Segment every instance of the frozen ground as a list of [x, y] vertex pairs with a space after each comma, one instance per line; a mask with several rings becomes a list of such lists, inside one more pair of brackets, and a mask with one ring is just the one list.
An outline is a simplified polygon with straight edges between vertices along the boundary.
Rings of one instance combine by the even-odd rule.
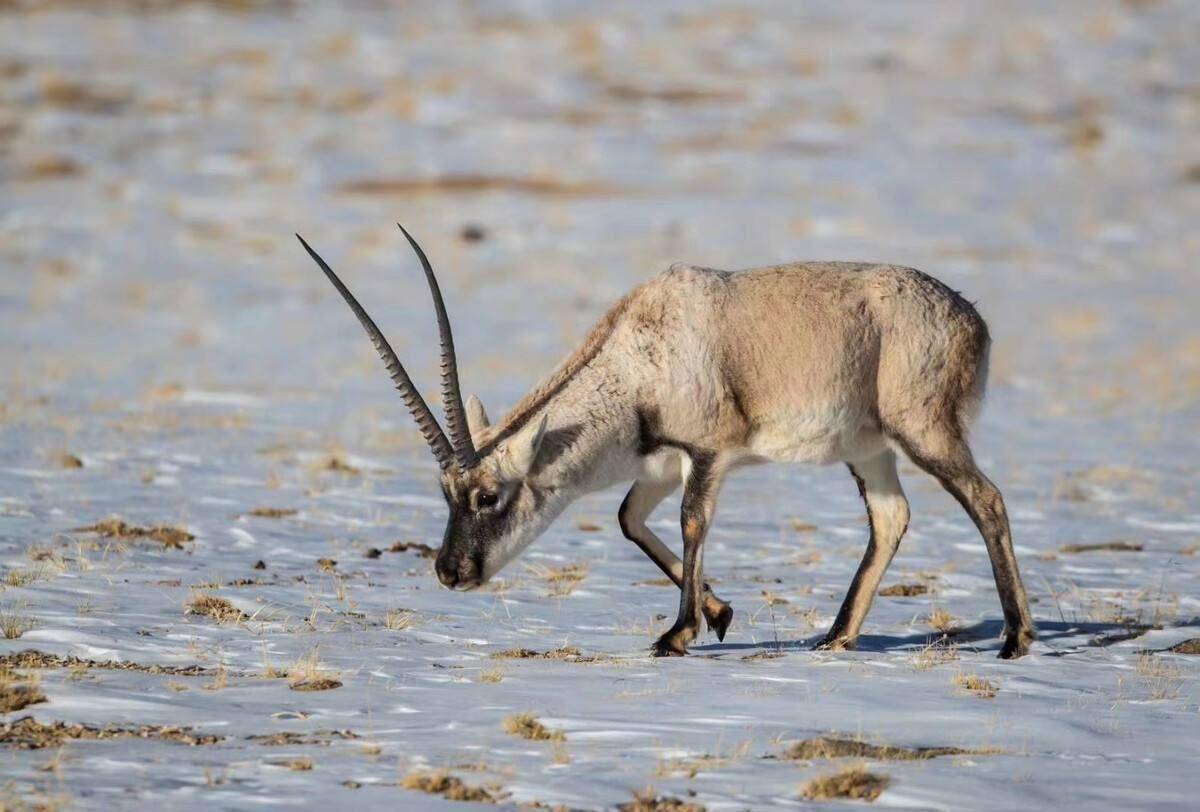
[[[729, 8], [706, 4], [411, 4], [265, 4], [198, 2], [0, 2], [0, 626], [21, 636], [0, 646], [100, 661], [207, 668], [198, 676], [84, 667], [34, 668], [47, 701], [5, 715], [0, 802], [69, 802], [81, 808], [452, 807], [452, 802], [397, 786], [410, 772], [440, 768], [517, 803], [606, 809], [646, 787], [717, 810], [800, 807], [803, 782], [865, 760], [775, 760], [794, 741], [833, 733], [883, 744], [987, 750], [923, 761], [864, 761], [892, 779], [877, 806], [941, 808], [1184, 808], [1200, 793], [1198, 657], [1161, 651], [1200, 634], [1200, 511], [1196, 478], [1200, 384], [1200, 150], [1200, 14], [1195, 2], [1165, 2], [872, 4], [860, 19], [838, 3]], [[989, 400], [974, 437], [979, 458], [1004, 490], [1042, 638], [1028, 659], [997, 662], [999, 609], [982, 543], [956, 504], [910, 466], [904, 473], [915, 519], [885, 584], [924, 584], [925, 595], [878, 598], [858, 653], [816, 654], [807, 647], [832, 619], [865, 543], [864, 511], [844, 469], [763, 468], [741, 472], [726, 489], [705, 564], [738, 615], [724, 645], [704, 637], [686, 660], [652, 661], [646, 649], [678, 600], [615, 525], [616, 491], [579, 503], [487, 592], [454, 595], [437, 587], [428, 559], [393, 543], [438, 544], [444, 515], [430, 461], [360, 330], [290, 235], [304, 232], [368, 303], [415, 374], [434, 391], [433, 324], [418, 269], [392, 223], [399, 218], [420, 238], [439, 268], [456, 322], [465, 383], [498, 413], [549, 368], [624, 289], [676, 259], [731, 269], [801, 258], [886, 260], [926, 268], [978, 301], [996, 337]], [[221, 741], [191, 746], [154, 735], [17, 750], [12, 722], [24, 716], [99, 726], [178, 725]], [[178, 550], [148, 538], [107, 538], [75, 530], [115, 515], [138, 526], [179, 525], [195, 535]], [[506, 716], [532, 712], [566, 741], [526, 741], [504, 732]], [[201, 594], [222, 596], [250, 618], [223, 624], [184, 609]], [[313, 664], [343, 685], [309, 693], [289, 688]], [[495, 658], [500, 651], [577, 647], [565, 660]], [[250, 736], [348, 731], [269, 747]], [[991, 699], [958, 684], [973, 676], [993, 684]], [[935, 646], [934, 615], [960, 632]], [[1063, 552], [1064, 546], [1115, 543], [1126, 550]], [[673, 511], [664, 505], [656, 525], [673, 535]], [[277, 518], [247, 515], [260, 507], [297, 511]], [[460, 237], [468, 223], [485, 229], [480, 242]]]

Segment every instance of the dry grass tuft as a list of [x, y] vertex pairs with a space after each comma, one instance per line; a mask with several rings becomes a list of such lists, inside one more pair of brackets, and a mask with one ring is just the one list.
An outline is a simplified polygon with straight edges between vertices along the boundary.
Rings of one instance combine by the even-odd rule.
[[991, 751], [979, 750], [969, 750], [948, 746], [926, 747], [909, 747], [872, 744], [861, 740], [830, 737], [818, 737], [793, 743], [779, 757], [784, 759], [809, 761], [819, 759], [830, 759], [850, 757], [878, 760], [909, 761], [926, 760], [942, 756], [981, 754]]
[[413, 610], [400, 608], [398, 609], [390, 610], [385, 614], [384, 625], [388, 630], [397, 631], [401, 631], [411, 629], [419, 626], [421, 622], [421, 617]]
[[956, 661], [958, 658], [956, 646], [943, 640], [937, 640], [922, 648], [912, 657], [911, 661], [915, 669], [919, 671], [929, 670], [943, 664]]
[[948, 612], [942, 608], [935, 606], [926, 621], [930, 627], [944, 634], [949, 635], [955, 634], [959, 631], [956, 619]]
[[250, 618], [245, 613], [238, 609], [227, 599], [207, 593], [199, 593], [192, 596], [185, 605], [185, 614], [207, 616], [219, 624], [235, 624], [243, 622]]
[[1179, 669], [1149, 652], [1144, 652], [1138, 655], [1135, 668], [1137, 673], [1145, 684], [1150, 698], [1154, 700], [1173, 699], [1179, 695], [1181, 673]]
[[247, 741], [251, 741], [264, 746], [329, 745], [336, 740], [355, 740], [360, 737], [351, 730], [319, 730], [308, 733], [303, 733], [292, 731], [282, 731], [270, 734], [259, 734], [247, 736]]
[[39, 688], [36, 676], [25, 676], [4, 666], [0, 671], [0, 712], [5, 714], [19, 710], [31, 705], [48, 701], [45, 693]]
[[536, 577], [546, 582], [548, 586], [548, 597], [565, 597], [571, 594], [582, 580], [587, 576], [589, 566], [585, 563], [574, 563], [559, 567], [549, 567], [538, 564], [530, 564], [525, 568]]
[[322, 670], [319, 662], [318, 649], [313, 649], [310, 653], [296, 662], [287, 672], [290, 689], [298, 691], [320, 691], [340, 688], [343, 684], [340, 680]]
[[890, 784], [889, 776], [868, 772], [864, 766], [856, 766], [837, 773], [817, 777], [807, 782], [801, 789], [801, 796], [808, 800], [850, 799], [874, 802]]
[[566, 738], [562, 732], [548, 729], [532, 714], [526, 713], [511, 715], [504, 719], [504, 728], [507, 733], [529, 740], [538, 741], [565, 742]]
[[118, 518], [110, 518], [89, 526], [75, 528], [73, 532], [88, 532], [111, 538], [147, 538], [159, 542], [169, 549], [184, 549], [184, 544], [194, 541], [195, 536], [182, 528], [167, 526], [139, 527], [131, 525]]
[[402, 788], [437, 795], [452, 801], [465, 801], [487, 803], [497, 803], [503, 798], [496, 789], [468, 786], [460, 779], [450, 775], [443, 770], [429, 772], [412, 772], [405, 776], [401, 783]]
[[0, 744], [23, 750], [34, 750], [49, 747], [57, 747], [70, 740], [105, 740], [125, 738], [155, 739], [191, 745], [209, 745], [218, 743], [223, 740], [220, 736], [195, 734], [191, 728], [153, 725], [137, 725], [128, 727], [108, 726], [100, 728], [81, 724], [70, 724], [59, 721], [49, 724], [41, 724], [29, 716], [0, 725]]
[[648, 787], [640, 792], [634, 792], [633, 800], [617, 806], [618, 812], [706, 812], [705, 807], [697, 803], [684, 801], [674, 797], [657, 795], [652, 787]]
[[505, 675], [504, 669], [500, 668], [493, 668], [480, 673], [477, 681], [483, 683], [498, 683], [502, 681]]
[[885, 597], [912, 597], [926, 594], [930, 591], [927, 585], [919, 583], [902, 583], [892, 585], [879, 590], [878, 595]]
[[0, 630], [6, 639], [18, 639], [27, 631], [31, 630], [35, 624], [33, 619], [26, 611], [26, 606], [23, 602], [5, 607], [0, 607]]
[[954, 676], [953, 681], [956, 686], [965, 691], [978, 697], [990, 699], [995, 698], [999, 689], [996, 684], [976, 675], [959, 673]]

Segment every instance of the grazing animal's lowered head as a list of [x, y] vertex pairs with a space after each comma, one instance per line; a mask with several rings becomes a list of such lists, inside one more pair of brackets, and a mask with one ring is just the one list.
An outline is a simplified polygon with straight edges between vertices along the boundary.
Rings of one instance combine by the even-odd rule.
[[471, 589], [485, 582], [517, 555], [558, 515], [565, 503], [554, 488], [540, 485], [534, 476], [545, 436], [546, 415], [530, 421], [509, 436], [495, 439], [482, 403], [475, 396], [463, 403], [451, 328], [436, 277], [423, 250], [404, 228], [400, 227], [420, 260], [432, 295], [440, 335], [443, 408], [446, 426], [443, 430], [379, 328], [324, 260], [298, 235], [301, 243], [349, 305], [368, 334], [441, 469], [440, 485], [450, 511], [441, 549], [436, 560], [436, 574], [443, 585], [456, 589]]
[[[703, 581], [703, 548], [725, 474], [741, 465], [769, 462], [846, 463], [869, 512], [870, 544], [822, 647], [853, 648], [878, 587], [908, 525], [909, 507], [897, 472], [898, 453], [935, 478], [964, 506], [985, 541], [1005, 620], [1004, 658], [1023, 656], [1035, 635], [1001, 492], [976, 466], [966, 435], [984, 392], [990, 341], [986, 324], [971, 304], [950, 288], [916, 269], [881, 264], [810, 262], [731, 272], [678, 264], [629, 292], [597, 323], [581, 346], [493, 427], [477, 399], [462, 399], [449, 321], [431, 266], [417, 243], [404, 231], [422, 264], [433, 298], [440, 336], [444, 430], [433, 415], [378, 328], [325, 262], [304, 245], [365, 327], [438, 463], [449, 516], [435, 571], [444, 586], [466, 590], [484, 583], [542, 533], [572, 499], [616, 483], [634, 481], [617, 515], [621, 529], [681, 590], [678, 620], [654, 645], [656, 655], [683, 655], [704, 621], [723, 640], [733, 612]], [[646, 524], [655, 507], [682, 484], [680, 559]]]

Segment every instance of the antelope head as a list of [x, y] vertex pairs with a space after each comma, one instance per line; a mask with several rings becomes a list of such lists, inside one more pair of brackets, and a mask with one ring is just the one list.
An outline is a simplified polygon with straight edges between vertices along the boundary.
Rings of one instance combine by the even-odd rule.
[[545, 414], [505, 437], [483, 443], [492, 434], [483, 405], [473, 395], [464, 406], [450, 324], [436, 278], [428, 259], [413, 237], [400, 226], [422, 265], [433, 300], [440, 340], [442, 394], [445, 429], [439, 424], [381, 331], [327, 263], [297, 234], [302, 245], [351, 308], [371, 340], [439, 466], [441, 489], [450, 511], [435, 569], [441, 584], [452, 589], [471, 589], [484, 583], [532, 542], [557, 514], [560, 501], [552, 488], [539, 487], [532, 477], [545, 432]]

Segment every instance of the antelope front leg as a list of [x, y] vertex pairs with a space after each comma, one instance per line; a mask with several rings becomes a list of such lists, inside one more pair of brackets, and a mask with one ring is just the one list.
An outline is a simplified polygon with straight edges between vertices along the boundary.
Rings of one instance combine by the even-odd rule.
[[681, 656], [687, 654], [687, 646], [697, 635], [702, 614], [704, 591], [702, 568], [702, 547], [714, 511], [718, 482], [715, 455], [697, 455], [692, 460], [691, 469], [686, 481], [681, 511], [681, 521], [684, 550], [680, 608], [676, 623], [657, 640], [653, 647], [653, 656]]
[[[619, 523], [625, 537], [635, 543], [671, 580], [676, 586], [682, 588], [683, 580], [683, 562], [646, 526], [645, 521], [657, 505], [679, 485], [679, 479], [677, 475], [670, 479], [661, 481], [648, 480], [635, 482], [622, 504], [618, 516]], [[703, 589], [702, 611], [708, 627], [717, 634], [719, 640], [723, 641], [733, 616], [733, 610], [728, 603], [719, 599], [705, 583]]]

